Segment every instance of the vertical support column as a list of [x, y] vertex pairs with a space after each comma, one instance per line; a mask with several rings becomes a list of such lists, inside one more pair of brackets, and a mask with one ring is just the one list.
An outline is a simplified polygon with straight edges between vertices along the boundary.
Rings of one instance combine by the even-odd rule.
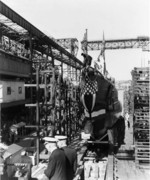
[[[47, 109], [48, 111], [47, 104], [47, 73], [44, 73], [44, 78], [45, 90], [44, 88], [45, 102], [44, 103], [46, 107], [45, 106], [46, 111], [45, 109], [46, 112], [45, 117], [45, 121], [46, 133], [47, 136], [47, 123], [48, 125], [47, 120]], [[45, 69], [47, 69], [47, 65], [49, 50], [49, 45], [47, 48], [48, 53], [47, 51], [47, 55], [45, 61]]]
[[[32, 43], [32, 37], [30, 33], [29, 38], [29, 44], [30, 54], [29, 58], [30, 62], [30, 72], [31, 70], [30, 79], [30, 84], [34, 83], [32, 81], [33, 77], [32, 66], [33, 65], [32, 58], [33, 54]], [[30, 112], [30, 120], [29, 123], [30, 121], [32, 125], [33, 123], [33, 110], [31, 107]], [[32, 104], [33, 98], [33, 88], [30, 88], [30, 101]]]
[[0, 48], [2, 49], [3, 48], [2, 45], [2, 34], [3, 36], [1, 27], [2, 26], [0, 23]]
[[37, 128], [36, 126], [37, 134], [36, 144], [37, 148], [37, 166], [39, 163], [39, 152], [40, 154], [39, 149], [39, 126], [40, 122], [39, 117], [39, 66], [36, 70], [36, 124]]
[[71, 68], [68, 64], [67, 66], [67, 75], [69, 82], [68, 80], [68, 85], [66, 93], [68, 94], [66, 94], [67, 98], [67, 102], [66, 105], [67, 103], [66, 116], [67, 130], [68, 143], [70, 143], [70, 88], [71, 74]]
[[2, 121], [1, 114], [1, 102], [0, 105], [0, 144], [2, 139], [2, 135], [1, 130], [2, 132], [1, 126], [1, 122], [2, 124], [1, 119]]
[[[71, 66], [69, 65], [67, 65], [67, 75], [70, 82], [71, 79]], [[70, 58], [69, 59], [70, 61]]]
[[46, 134], [47, 132], [47, 108], [48, 110], [47, 105], [47, 73], [44, 73], [44, 83], [45, 87], [44, 90], [44, 94], [45, 98], [44, 99], [45, 113], [45, 120]]
[[[0, 177], [1, 177], [1, 176], [4, 172], [4, 162], [1, 149], [0, 147]], [[2, 121], [1, 116], [1, 102], [0, 105], [0, 144], [2, 140], [1, 137], [2, 139], [1, 129], [2, 131], [1, 126], [1, 119]], [[1, 179], [1, 178], [0, 178], [0, 179]]]
[[75, 67], [75, 79], [77, 83], [77, 67], [75, 62], [76, 69]]
[[[78, 119], [77, 114], [77, 109], [75, 109], [76, 111], [75, 124], [75, 134], [77, 134], [78, 128], [77, 129], [78, 125], [78, 122], [77, 117]], [[76, 86], [77, 84], [77, 64], [75, 63], [76, 68], [75, 69], [75, 76]], [[77, 102], [77, 86], [75, 87], [76, 89], [75, 88], [76, 97], [76, 104]]]
[[55, 68], [54, 70], [55, 66], [54, 61], [53, 51], [52, 53], [52, 49], [50, 46], [50, 52], [52, 60], [53, 73], [53, 77], [52, 80], [53, 78], [52, 82], [53, 80], [52, 84], [53, 82], [53, 87], [51, 88], [53, 88], [52, 92], [51, 96], [52, 94], [52, 105], [54, 109], [53, 110], [53, 125], [55, 130], [55, 98], [54, 100], [55, 96], [55, 85], [56, 87], [55, 78]]
[[[61, 77], [63, 80], [63, 62], [61, 62], [61, 75], [59, 81], [59, 97], [60, 95], [59, 100], [60, 107], [59, 112], [59, 116], [60, 120], [59, 125], [59, 131], [61, 135], [62, 133], [62, 123], [63, 119], [62, 115], [61, 111], [62, 113], [62, 107], [61, 103], [62, 97], [61, 86], [62, 86], [61, 82], [62, 84]], [[61, 54], [61, 58], [63, 58], [62, 53]]]
[[61, 70], [62, 80], [63, 78], [63, 62], [61, 62]]
[[[62, 134], [62, 126], [61, 128], [62, 124], [63, 118], [62, 116], [62, 112], [61, 114], [62, 110], [62, 105], [61, 104], [62, 96], [61, 98], [62, 92], [61, 91], [62, 83], [61, 85], [62, 82], [60, 78], [59, 84], [60, 82], [60, 87], [59, 85], [60, 91], [60, 97], [59, 101], [60, 105], [59, 115], [61, 123], [60, 121], [60, 134]], [[63, 62], [61, 62], [61, 77], [63, 80]], [[62, 53], [61, 54], [61, 58], [63, 58]], [[64, 112], [63, 113], [64, 115]]]
[[72, 122], [71, 109], [71, 91], [70, 93], [71, 89], [70, 82], [69, 84], [69, 100], [68, 104], [69, 102], [68, 107], [69, 112], [68, 116], [69, 114], [68, 120], [69, 134], [69, 144], [71, 141], [72, 127]]

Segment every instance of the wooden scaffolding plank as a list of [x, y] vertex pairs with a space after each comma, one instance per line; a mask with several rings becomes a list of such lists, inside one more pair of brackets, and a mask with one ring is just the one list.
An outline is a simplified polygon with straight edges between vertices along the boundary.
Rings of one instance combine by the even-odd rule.
[[114, 156], [113, 155], [109, 155], [108, 158], [107, 168], [106, 173], [106, 180], [113, 180], [114, 178], [114, 173], [113, 169], [114, 165]]

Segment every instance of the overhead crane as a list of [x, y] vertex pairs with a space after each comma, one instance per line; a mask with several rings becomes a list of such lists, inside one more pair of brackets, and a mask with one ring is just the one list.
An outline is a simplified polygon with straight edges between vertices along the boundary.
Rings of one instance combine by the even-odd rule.
[[94, 40], [89, 41], [88, 38], [88, 31], [86, 28], [86, 32], [85, 32], [83, 41], [81, 41], [81, 45], [85, 53], [88, 53], [88, 51], [93, 51], [98, 50], [96, 51], [101, 50], [100, 55], [102, 55], [104, 60], [104, 69], [103, 73], [105, 76], [106, 70], [105, 54], [105, 50], [109, 50], [124, 49], [138, 48], [142, 48], [142, 51], [150, 51], [150, 37], [146, 36], [138, 36], [137, 38], [123, 39], [115, 39], [105, 40], [104, 37], [104, 32], [103, 35], [103, 40]]

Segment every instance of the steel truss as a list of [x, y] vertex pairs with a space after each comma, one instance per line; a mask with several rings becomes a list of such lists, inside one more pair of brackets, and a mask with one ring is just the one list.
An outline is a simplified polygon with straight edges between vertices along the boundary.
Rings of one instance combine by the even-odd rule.
[[[83, 63], [72, 54], [66, 50], [56, 42], [58, 41], [53, 39], [55, 38], [49, 37], [34, 26], [18, 14], [15, 12], [2, 2], [0, 0], [0, 28], [1, 34], [6, 35], [11, 39], [21, 42], [24, 41], [28, 42], [31, 38], [32, 48], [32, 49], [47, 55], [51, 57], [52, 56], [59, 61], [78, 69], [81, 69]], [[9, 23], [10, 25], [11, 23], [11, 28], [7, 28]], [[52, 53], [48, 50], [51, 49]], [[55, 51], [54, 53], [52, 52]]]
[[[75, 117], [71, 114], [75, 114], [72, 109], [74, 101], [71, 98], [70, 90], [70, 86], [71, 82], [66, 82], [67, 86], [64, 82], [64, 90], [62, 87], [61, 78], [63, 78], [63, 66], [64, 64], [74, 69], [76, 76], [78, 71], [83, 67], [83, 63], [75, 57], [78, 47], [76, 39], [71, 38], [67, 40], [57, 40], [53, 38], [48, 36], [42, 32], [6, 5], [0, 0], [0, 47], [5, 51], [6, 49], [8, 53], [11, 53], [12, 44], [15, 44], [14, 48], [16, 51], [14, 55], [20, 57], [19, 53], [18, 46], [22, 44], [23, 47], [19, 47], [19, 48], [23, 48], [28, 56], [24, 57], [31, 62], [31, 71], [30, 80], [26, 80], [27, 84], [24, 85], [30, 88], [30, 102], [26, 106], [32, 107], [30, 115], [30, 123], [27, 128], [35, 128], [37, 133], [35, 137], [36, 138], [37, 158], [37, 165], [39, 162], [39, 156], [40, 134], [40, 130], [44, 126], [46, 130], [46, 136], [48, 131], [47, 129], [48, 121], [53, 122], [55, 127], [58, 124], [59, 131], [61, 132], [60, 126], [63, 120], [67, 124], [64, 129], [65, 129], [67, 125], [67, 135], [70, 136], [69, 139], [71, 139], [71, 131], [74, 128], [71, 128], [72, 124], [75, 126], [73, 131], [76, 131], [78, 127], [77, 117]], [[66, 109], [61, 107], [61, 99], [62, 95], [67, 101]], [[56, 59], [61, 63], [61, 74], [58, 73], [58, 70], [55, 65]], [[59, 117], [60, 115], [64, 116], [61, 110], [62, 110], [67, 109], [66, 116], [68, 116], [61, 120]], [[66, 47], [72, 51], [70, 52], [65, 49]], [[43, 125], [42, 123], [41, 115], [44, 120]], [[64, 97], [64, 92], [60, 92], [63, 90], [62, 89], [66, 92]], [[45, 92], [43, 94], [42, 88]], [[43, 109], [43, 115], [41, 112]], [[8, 42], [5, 44], [6, 40]]]
[[[110, 40], [105, 40], [105, 50], [123, 49], [134, 48], [142, 48], [142, 50], [146, 50], [148, 47], [150, 42], [150, 38], [148, 37], [138, 37], [134, 39], [126, 39]], [[103, 48], [103, 44], [104, 42], [100, 40], [96, 41], [89, 41], [87, 42], [88, 46], [87, 44], [87, 49], [90, 51], [97, 50], [101, 50]], [[83, 42], [84, 41], [80, 42], [83, 43]]]

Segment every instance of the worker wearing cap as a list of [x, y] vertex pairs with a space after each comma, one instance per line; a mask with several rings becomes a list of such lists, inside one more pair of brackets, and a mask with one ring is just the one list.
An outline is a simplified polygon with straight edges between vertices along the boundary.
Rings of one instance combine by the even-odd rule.
[[67, 180], [66, 175], [66, 159], [65, 155], [63, 151], [57, 148], [57, 142], [56, 144], [57, 140], [55, 138], [51, 137], [46, 137], [42, 139], [45, 140], [45, 144], [44, 142], [45, 147], [51, 154], [49, 158], [49, 160], [47, 168], [44, 172], [44, 174], [40, 176], [40, 178], [41, 180], [45, 180], [46, 178], [50, 180]]
[[77, 167], [77, 154], [76, 150], [67, 146], [67, 137], [65, 136], [56, 135], [55, 138], [59, 140], [58, 141], [57, 144], [59, 148], [64, 150], [66, 156], [66, 160], [67, 174], [67, 180], [73, 180]]

